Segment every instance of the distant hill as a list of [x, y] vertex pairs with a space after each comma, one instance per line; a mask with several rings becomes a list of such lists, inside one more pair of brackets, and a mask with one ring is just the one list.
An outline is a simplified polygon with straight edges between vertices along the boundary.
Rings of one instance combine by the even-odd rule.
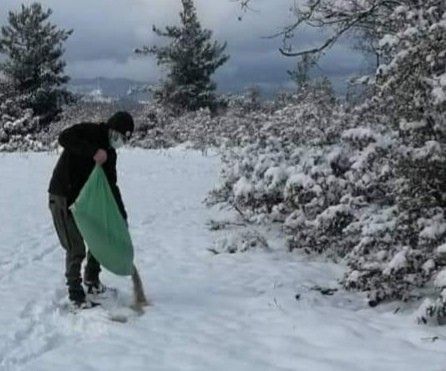
[[152, 84], [145, 82], [132, 80], [124, 78], [112, 78], [97, 77], [99, 78], [87, 79], [84, 78], [80, 79], [75, 78], [69, 81], [68, 87], [70, 91], [80, 94], [85, 95], [93, 100], [106, 100], [110, 99], [115, 100], [127, 100], [136, 101], [149, 99], [149, 94], [141, 92], [129, 94], [129, 92], [135, 89], [140, 89]]

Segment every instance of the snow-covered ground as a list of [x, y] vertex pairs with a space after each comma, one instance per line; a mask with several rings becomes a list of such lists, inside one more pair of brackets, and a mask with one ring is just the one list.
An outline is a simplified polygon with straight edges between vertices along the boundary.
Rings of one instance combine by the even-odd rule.
[[[16, 154], [0, 155], [0, 370], [71, 370], [136, 370], [165, 371], [312, 370], [446, 370], [445, 329], [417, 326], [411, 313], [392, 313], [396, 305], [375, 309], [367, 308], [361, 295], [339, 291], [329, 297], [311, 289], [314, 285], [336, 288], [343, 266], [310, 260], [295, 253], [287, 254], [276, 232], [268, 232], [272, 251], [255, 250], [242, 254], [213, 254], [207, 250], [213, 247], [215, 239], [228, 232], [210, 232], [206, 225], [207, 220], [225, 217], [220, 210], [207, 210], [202, 201], [217, 179], [219, 162], [216, 156], [203, 156], [199, 153], [175, 149], [166, 151], [123, 150], [118, 163], [121, 190], [128, 209], [137, 262], [148, 294], [154, 304], [142, 317], [134, 316], [125, 324], [110, 321], [103, 309], [96, 308], [76, 315], [63, 310], [59, 303], [65, 299], [63, 252], [58, 243], [47, 206], [46, 189], [52, 169], [57, 159], [55, 154]], [[124, 300], [130, 300], [130, 281], [105, 273], [102, 280], [107, 284], [118, 287]]]

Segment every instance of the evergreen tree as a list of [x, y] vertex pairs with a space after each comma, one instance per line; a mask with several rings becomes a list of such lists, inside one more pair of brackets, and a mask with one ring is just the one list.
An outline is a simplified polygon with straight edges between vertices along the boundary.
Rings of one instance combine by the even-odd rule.
[[12, 83], [16, 93], [27, 106], [26, 108], [32, 108], [35, 114], [52, 118], [57, 112], [60, 104], [70, 100], [71, 96], [64, 86], [70, 79], [64, 73], [65, 63], [62, 58], [64, 52], [63, 43], [72, 34], [72, 30], [63, 30], [52, 24], [48, 20], [52, 13], [52, 9], [44, 10], [39, 3], [34, 3], [29, 6], [22, 5], [19, 12], [9, 12], [8, 20], [9, 24], [1, 28], [0, 43], [0, 53], [6, 54], [7, 60], [0, 64], [0, 70]]
[[230, 56], [223, 54], [227, 43], [221, 44], [212, 40], [212, 31], [202, 28], [197, 16], [193, 0], [181, 0], [183, 9], [180, 14], [181, 26], [167, 26], [164, 31], [154, 26], [153, 30], [158, 36], [170, 38], [170, 43], [165, 46], [153, 46], [137, 49], [135, 53], [155, 55], [158, 65], [167, 67], [168, 72], [166, 80], [162, 83], [161, 87], [155, 90], [154, 96], [157, 101], [167, 105], [176, 110], [195, 110], [205, 107], [215, 109], [217, 105], [217, 99], [215, 95], [216, 84], [210, 79], [214, 72], [228, 60]]

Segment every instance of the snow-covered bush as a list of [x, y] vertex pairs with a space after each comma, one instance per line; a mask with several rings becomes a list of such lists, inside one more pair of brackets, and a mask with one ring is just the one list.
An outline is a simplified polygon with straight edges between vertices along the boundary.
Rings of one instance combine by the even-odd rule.
[[[406, 263], [402, 270], [405, 284], [411, 286], [420, 286], [433, 279], [444, 264], [436, 258], [436, 248], [445, 242], [446, 235], [445, 231], [446, 221], [444, 211], [446, 196], [444, 185], [446, 181], [445, 162], [446, 164], [446, 47], [446, 2], [437, 0], [429, 0], [419, 4], [405, 3], [395, 8], [390, 17], [393, 24], [397, 31], [392, 34], [387, 34], [380, 40], [380, 47], [389, 57], [387, 62], [379, 67], [376, 80], [377, 94], [374, 101], [389, 119], [389, 123], [400, 132], [401, 143], [396, 154], [397, 160], [396, 168], [397, 187], [395, 187], [398, 210], [398, 222], [395, 233], [401, 252], [405, 251]], [[439, 296], [435, 303], [437, 320], [444, 312], [444, 302], [440, 287], [437, 289]]]
[[[259, 220], [283, 223], [289, 249], [302, 249], [309, 253], [323, 253], [336, 259], [343, 256], [349, 268], [343, 280], [346, 288], [367, 291], [370, 305], [375, 305], [386, 299], [410, 299], [416, 289], [431, 282], [442, 263], [433, 249], [446, 237], [443, 213], [437, 208], [431, 208], [413, 221], [402, 211], [399, 201], [401, 184], [406, 178], [399, 172], [400, 154], [404, 142], [398, 132], [387, 125], [388, 117], [362, 107], [352, 110], [337, 104], [325, 105], [328, 101], [313, 99], [318, 93], [312, 90], [309, 101], [301, 100], [302, 104], [286, 107], [272, 115], [261, 126], [257, 134], [251, 137], [251, 142], [240, 148], [228, 148], [222, 157], [221, 184], [210, 193], [209, 203], [226, 202], [234, 206], [249, 220]], [[443, 313], [441, 297], [435, 301], [435, 314]], [[434, 155], [437, 146], [431, 144], [427, 152]], [[411, 234], [417, 238], [413, 244], [407, 237]], [[291, 114], [280, 116], [283, 111]]]
[[35, 116], [32, 109], [26, 108], [27, 98], [16, 94], [13, 87], [7, 80], [1, 79], [0, 82], [0, 152], [23, 151], [41, 151], [51, 149], [51, 139], [41, 130], [40, 121], [40, 117]]
[[268, 250], [269, 248], [268, 242], [264, 236], [258, 232], [254, 230], [247, 230], [236, 233], [229, 234], [217, 240], [213, 249], [212, 250], [215, 254], [224, 253], [230, 253], [230, 254], [247, 252], [247, 251], [255, 249], [259, 249]]
[[[296, 9], [298, 20], [285, 34], [306, 23], [330, 27], [338, 36], [350, 29], [355, 30], [361, 35], [367, 34], [380, 63], [376, 76], [359, 79], [370, 85], [365, 90], [365, 103], [355, 102], [356, 108], [329, 105], [326, 101], [311, 97], [310, 110], [304, 110], [307, 102], [304, 98], [290, 109], [297, 114], [288, 116], [287, 129], [271, 118], [271, 130], [262, 129], [270, 136], [264, 141], [256, 134], [244, 149], [228, 152], [224, 158], [221, 186], [212, 192], [215, 201], [225, 200], [249, 217], [253, 214], [267, 215], [268, 219], [283, 223], [290, 249], [301, 248], [308, 252], [323, 252], [337, 258], [343, 255], [349, 268], [343, 281], [347, 288], [367, 291], [370, 305], [375, 305], [386, 299], [409, 299], [415, 296], [419, 288], [434, 283], [434, 292], [439, 296], [424, 304], [424, 323], [434, 318], [436, 323], [444, 323], [446, 318], [444, 287], [440, 284], [446, 262], [438, 252], [438, 246], [444, 246], [446, 235], [445, 205], [446, 159], [445, 145], [446, 109], [446, 3], [440, 0], [388, 2], [323, 0], [319, 2], [308, 1]], [[325, 47], [298, 54], [284, 48], [284, 54], [305, 56], [323, 51]], [[338, 40], [335, 35], [323, 45], [330, 46]]]

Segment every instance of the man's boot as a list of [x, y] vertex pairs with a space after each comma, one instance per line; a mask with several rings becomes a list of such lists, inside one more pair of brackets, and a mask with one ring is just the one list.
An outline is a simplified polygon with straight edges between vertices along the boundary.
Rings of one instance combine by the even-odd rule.
[[107, 291], [107, 287], [104, 285], [99, 281], [94, 282], [88, 281], [83, 282], [85, 283], [87, 289], [87, 293], [90, 294], [96, 295], [105, 293]]
[[68, 287], [69, 299], [72, 304], [76, 307], [79, 307], [86, 302], [86, 296], [83, 288], [81, 284], [77, 282], [75, 283], [68, 283]]
[[95, 295], [104, 293], [107, 289], [105, 285], [102, 284], [99, 278], [99, 274], [101, 270], [100, 265], [90, 252], [88, 252], [87, 257], [87, 263], [85, 267], [84, 274], [84, 284], [86, 287], [87, 293]]
[[81, 284], [79, 283], [68, 284], [69, 299], [74, 309], [87, 309], [92, 308], [99, 305], [99, 303], [94, 302], [90, 300], [86, 300], [86, 296], [83, 288]]

